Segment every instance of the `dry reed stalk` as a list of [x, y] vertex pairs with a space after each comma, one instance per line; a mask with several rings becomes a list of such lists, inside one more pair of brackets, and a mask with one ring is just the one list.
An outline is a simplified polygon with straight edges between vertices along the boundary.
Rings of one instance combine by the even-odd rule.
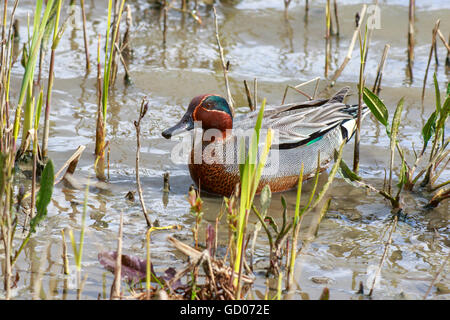
[[336, 71], [331, 80], [331, 85], [335, 85], [334, 84], [337, 79], [341, 74], [352, 57], [352, 54], [360, 29], [366, 13], [367, 7], [367, 5], [363, 5], [362, 9], [359, 15], [359, 22], [357, 25], [352, 38], [347, 54], [343, 62], [337, 71]]
[[421, 100], [423, 106], [425, 93], [426, 87], [426, 82], [429, 68], [433, 54], [433, 51], [436, 45], [436, 37], [438, 29], [439, 29], [440, 20], [439, 18], [436, 22], [432, 32], [432, 42], [431, 46], [428, 60], [424, 78], [423, 85]]
[[148, 227], [152, 227], [152, 224], [148, 216], [148, 215], [144, 200], [140, 180], [139, 166], [140, 156], [140, 146], [141, 148], [140, 139], [140, 127], [141, 121], [145, 116], [147, 112], [148, 108], [148, 102], [143, 98], [140, 109], [139, 117], [138, 121], [134, 121], [134, 125], [136, 130], [137, 148], [136, 153], [136, 180], [138, 192], [143, 213]]
[[[131, 8], [129, 4], [127, 4], [126, 26], [126, 30], [124, 34], [121, 47], [122, 47], [121, 53], [122, 51], [123, 53], [123, 57], [127, 60], [131, 58], [133, 51], [131, 45], [131, 29], [133, 25], [132, 13]], [[128, 73], [128, 70], [125, 71]]]
[[248, 84], [246, 80], [244, 80], [244, 85], [248, 102], [249, 107], [251, 111], [252, 111], [256, 110], [254, 105], [253, 104], [253, 99], [251, 95], [251, 93], [249, 89]]
[[[96, 137], [96, 144], [95, 148], [96, 162], [95, 168], [96, 174], [98, 179], [103, 180], [105, 179], [104, 172], [104, 155], [105, 133], [103, 117], [102, 106], [102, 85], [101, 64], [100, 59], [101, 37], [99, 33], [98, 37], [97, 54], [97, 114]], [[100, 167], [97, 166], [100, 165]]]
[[287, 21], [288, 19], [288, 8], [291, 2], [291, 0], [284, 0], [284, 16]]
[[[55, 175], [55, 185], [65, 178], [67, 174], [73, 174], [75, 170], [79, 160], [83, 152], [86, 148], [86, 146], [79, 146], [75, 152], [64, 164], [61, 168]], [[58, 179], [57, 179], [61, 174], [65, 168], [68, 168], [66, 172], [63, 176]]]
[[[450, 50], [448, 50], [446, 60], [446, 67], [449, 68], [450, 68]], [[450, 43], [450, 35], [449, 33], [449, 38], [448, 43]]]
[[424, 301], [428, 296], [432, 288], [436, 282], [439, 276], [443, 271], [450, 257], [450, 252], [447, 256], [447, 257], [436, 274], [431, 283], [426, 293], [423, 298]]
[[85, 7], [84, 0], [80, 0], [82, 14], [83, 26], [84, 45], [85, 49], [86, 67], [86, 71], [89, 72], [90, 70], [90, 60], [88, 43], [87, 34], [87, 26], [86, 20]]
[[170, 174], [167, 172], [163, 174], [163, 192], [169, 192], [170, 190], [170, 182], [169, 184]]
[[408, 68], [410, 76], [411, 80], [412, 78], [412, 67], [414, 60], [414, 56], [415, 32], [414, 28], [415, 22], [415, 0], [410, 0], [409, 3], [409, 16], [408, 37]]
[[130, 83], [131, 79], [128, 67], [126, 62], [125, 59], [122, 54], [122, 50], [119, 47], [117, 43], [115, 45], [117, 54], [118, 54], [120, 61], [121, 61], [125, 71], [125, 75], [124, 78], [127, 83]]
[[257, 88], [258, 90], [257, 82], [257, 78], [254, 78], [254, 99], [253, 104], [255, 108], [256, 111], [256, 109], [258, 104], [257, 103]]
[[123, 230], [123, 212], [121, 212], [120, 219], [118, 236], [117, 249], [116, 266], [114, 272], [114, 280], [111, 288], [111, 292], [110, 296], [112, 301], [113, 300], [120, 299], [121, 295], [121, 282], [122, 252]]
[[225, 83], [227, 94], [229, 106], [233, 116], [235, 115], [234, 105], [234, 101], [232, 96], [231, 93], [228, 76], [229, 66], [229, 62], [225, 63], [223, 48], [221, 45], [219, 34], [219, 30], [217, 18], [217, 14], [215, 6], [213, 6], [214, 17], [215, 25], [215, 29], [216, 39], [219, 51], [222, 67], [225, 80]]
[[447, 43], [441, 31], [440, 30], [439, 28], [437, 31], [437, 33], [442, 42], [446, 48], [448, 52], [449, 55], [450, 52], [450, 47], [449, 43]]
[[334, 0], [333, 4], [334, 6], [334, 13], [336, 25], [336, 31], [335, 33], [338, 37], [340, 33], [340, 29], [339, 22], [338, 13], [337, 0]]
[[371, 288], [369, 292], [369, 297], [372, 296], [373, 291], [376, 283], [376, 281], [381, 271], [382, 266], [387, 255], [387, 253], [389, 246], [392, 242], [392, 235], [394, 231], [396, 228], [398, 220], [398, 216], [396, 215], [395, 214], [393, 225], [389, 234], [388, 240], [387, 240], [383, 254], [380, 263], [376, 272], [373, 279]]
[[168, 9], [167, 2], [168, 1], [164, 0], [163, 11], [163, 45], [165, 48], [167, 37], [167, 13]]
[[62, 240], [62, 250], [63, 268], [65, 276], [70, 274], [69, 267], [69, 262], [67, 254], [67, 247], [65, 238], [65, 234], [64, 229], [61, 230]]
[[301, 94], [307, 98], [308, 100], [312, 100], [312, 97], [306, 93], [296, 87], [288, 85], [287, 85], [285, 90], [281, 104], [283, 105], [285, 102], [285, 101], [287, 94], [288, 89], [290, 88]]
[[383, 54], [380, 61], [379, 66], [378, 64], [377, 75], [372, 89], [372, 93], [373, 92], [378, 95], [380, 91], [380, 88], [383, 74], [385, 65], [387, 58], [388, 53], [390, 48], [390, 44], [386, 44], [384, 48]]

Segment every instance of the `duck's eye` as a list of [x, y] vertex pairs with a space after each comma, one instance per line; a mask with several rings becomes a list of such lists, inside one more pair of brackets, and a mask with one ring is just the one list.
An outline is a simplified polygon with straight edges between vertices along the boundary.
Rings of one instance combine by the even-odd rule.
[[208, 101], [203, 101], [205, 102], [201, 105], [206, 109], [211, 110], [214, 106], [214, 104], [212, 102]]

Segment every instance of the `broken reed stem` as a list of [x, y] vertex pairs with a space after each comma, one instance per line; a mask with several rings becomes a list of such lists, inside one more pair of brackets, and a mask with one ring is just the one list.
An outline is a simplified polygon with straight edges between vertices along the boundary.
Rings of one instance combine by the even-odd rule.
[[410, 74], [411, 79], [412, 77], [412, 65], [414, 61], [414, 47], [415, 41], [414, 37], [415, 33], [414, 29], [415, 19], [415, 0], [410, 0], [409, 3], [409, 17], [408, 38], [408, 67]]
[[438, 29], [439, 29], [440, 20], [439, 18], [436, 22], [432, 32], [432, 42], [431, 46], [428, 60], [424, 78], [423, 85], [421, 100], [423, 106], [425, 93], [426, 87], [426, 82], [429, 69], [429, 68], [433, 54], [434, 49], [436, 45], [436, 37]]
[[234, 117], [235, 113], [234, 106], [234, 101], [232, 96], [231, 93], [228, 76], [229, 66], [229, 62], [225, 63], [223, 48], [221, 45], [219, 34], [219, 30], [217, 18], [217, 14], [215, 6], [213, 6], [214, 17], [215, 25], [215, 31], [216, 39], [219, 51], [224, 76], [225, 80], [225, 84], [227, 93], [228, 101], [233, 117]]
[[87, 34], [87, 27], [85, 9], [85, 5], [84, 0], [80, 0], [82, 14], [83, 26], [84, 44], [85, 48], [86, 66], [86, 71], [89, 72], [90, 70], [90, 60], [88, 43]]
[[244, 84], [247, 98], [248, 104], [251, 111], [252, 111], [256, 110], [255, 105], [253, 103], [253, 99], [251, 95], [251, 93], [249, 89], [248, 84], [246, 80], [244, 80]]
[[167, 172], [163, 174], [163, 192], [167, 193], [168, 192], [170, 191], [170, 181], [169, 183], [170, 176], [169, 172]]
[[430, 293], [432, 288], [436, 282], [440, 274], [441, 274], [445, 267], [450, 257], [450, 252], [447, 256], [447, 257], [436, 274], [431, 283], [426, 293], [423, 298], [424, 301], [428, 296]]
[[383, 54], [380, 61], [379, 66], [378, 64], [377, 75], [372, 89], [372, 93], [373, 92], [378, 95], [380, 91], [380, 88], [383, 74], [385, 65], [387, 58], [388, 53], [390, 48], [390, 44], [386, 44], [384, 48]]
[[299, 89], [297, 88], [300, 86], [295, 86], [295, 87], [288, 85], [287, 85], [285, 90], [281, 104], [283, 105], [285, 102], [285, 101], [287, 94], [288, 89], [290, 88], [294, 90], [304, 96], [309, 100], [312, 100], [312, 97], [306, 93]]
[[[96, 163], [95, 168], [96, 174], [99, 179], [102, 178], [104, 179], [104, 155], [105, 134], [103, 118], [102, 105], [102, 77], [100, 56], [101, 44], [101, 36], [102, 35], [98, 34], [97, 57], [97, 112], [96, 135], [96, 143], [95, 147]], [[98, 162], [103, 168], [97, 168]]]
[[288, 8], [290, 4], [291, 0], [284, 0], [284, 15], [286, 20], [288, 20]]
[[333, 4], [334, 6], [334, 13], [336, 25], [336, 33], [335, 33], [338, 37], [340, 33], [340, 31], [339, 20], [338, 15], [337, 0], [334, 0]]
[[379, 265], [373, 280], [371, 288], [369, 293], [369, 297], [372, 296], [373, 291], [376, 283], [376, 281], [381, 271], [382, 266], [387, 255], [387, 253], [389, 246], [392, 242], [392, 235], [394, 231], [396, 228], [398, 220], [398, 216], [396, 215], [395, 214], [393, 225], [389, 234], [388, 240], [387, 240], [383, 254]]
[[[127, 4], [127, 7], [126, 12], [127, 10], [126, 19], [126, 29], [123, 37], [122, 46], [121, 44], [122, 50], [120, 51], [124, 53], [122, 58], [126, 58], [127, 60], [132, 57], [133, 51], [133, 50], [131, 46], [131, 29], [133, 25], [133, 21], [131, 8], [129, 4]], [[126, 76], [128, 74], [128, 70], [126, 70], [127, 72]]]
[[257, 78], [254, 78], [254, 97], [253, 104], [255, 108], [256, 111], [256, 109], [258, 104], [257, 103]]
[[121, 282], [122, 252], [123, 227], [123, 212], [121, 212], [120, 218], [118, 238], [117, 247], [116, 266], [114, 272], [114, 280], [111, 289], [111, 295], [110, 293], [111, 300], [120, 299], [121, 293]]
[[63, 268], [65, 276], [70, 274], [69, 267], [69, 262], [67, 254], [67, 246], [65, 238], [65, 234], [64, 229], [61, 230], [62, 240], [62, 250]]
[[126, 81], [131, 81], [129, 70], [126, 62], [122, 54], [122, 52], [117, 43], [115, 43], [116, 50], [120, 60], [121, 61], [125, 71], [125, 77], [124, 75]]
[[336, 71], [331, 80], [331, 86], [334, 85], [334, 84], [337, 79], [341, 74], [352, 57], [352, 54], [360, 29], [366, 13], [367, 7], [368, 6], [364, 4], [361, 11], [359, 15], [359, 21], [354, 32], [347, 54], [343, 62], [337, 71]]
[[167, 6], [167, 2], [168, 1], [164, 0], [163, 11], [163, 47], [165, 48], [167, 36], [167, 12], [168, 8]]
[[134, 124], [136, 131], [137, 140], [136, 161], [136, 180], [138, 192], [143, 213], [148, 227], [152, 227], [152, 224], [148, 216], [148, 215], [144, 200], [140, 180], [139, 168], [140, 154], [140, 149], [141, 145], [140, 140], [140, 127], [141, 121], [144, 117], [148, 109], [148, 103], [144, 98], [141, 104], [140, 110], [139, 117], [138, 121], [135, 121]]
[[[450, 50], [448, 50], [446, 60], [446, 67], [449, 68], [450, 68]], [[450, 45], [450, 35], [449, 33], [449, 38], [448, 42]]]
[[[285, 92], [282, 101], [282, 103], [283, 105], [287, 94], [287, 91], [289, 87], [293, 89], [299, 93], [303, 95], [310, 100], [311, 100], [315, 98], [317, 93], [318, 87], [320, 81], [320, 77], [316, 77], [316, 78], [309, 80], [293, 87], [288, 85], [285, 90]], [[312, 97], [299, 89], [299, 88], [307, 85], [314, 82], [316, 82], [314, 90], [314, 93]]]
[[442, 42], [446, 48], [448, 52], [449, 55], [450, 52], [450, 47], [449, 43], [447, 43], [441, 31], [440, 30], [439, 28], [437, 31], [437, 33]]

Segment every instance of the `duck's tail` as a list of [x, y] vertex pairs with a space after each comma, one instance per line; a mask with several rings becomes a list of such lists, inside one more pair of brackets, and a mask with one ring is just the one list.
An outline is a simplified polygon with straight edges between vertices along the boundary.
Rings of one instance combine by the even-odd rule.
[[[344, 112], [352, 116], [352, 119], [347, 119], [341, 122], [340, 127], [341, 127], [342, 139], [346, 139], [347, 143], [352, 138], [356, 131], [357, 126], [358, 110], [358, 105], [353, 105], [341, 110]], [[365, 117], [369, 114], [370, 111], [368, 107], [364, 104], [363, 104], [361, 112], [361, 121], [363, 121]]]

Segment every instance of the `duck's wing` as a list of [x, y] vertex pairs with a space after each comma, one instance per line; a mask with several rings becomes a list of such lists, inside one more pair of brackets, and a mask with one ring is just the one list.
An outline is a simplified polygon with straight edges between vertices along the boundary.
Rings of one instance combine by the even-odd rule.
[[[329, 99], [320, 99], [298, 103], [289, 104], [277, 107], [269, 107], [265, 110], [262, 128], [266, 129], [270, 128], [275, 130], [279, 140], [278, 144], [281, 149], [291, 148], [306, 144], [321, 137], [336, 127], [354, 119], [356, 115], [356, 109], [343, 103], [344, 98], [348, 94], [349, 88], [345, 87]], [[257, 111], [254, 111], [240, 118], [238, 117], [234, 123], [234, 127], [246, 130], [253, 128], [256, 121]], [[346, 134], [349, 138], [353, 133], [354, 122], [350, 127], [347, 123], [347, 127], [343, 128], [347, 130]]]

